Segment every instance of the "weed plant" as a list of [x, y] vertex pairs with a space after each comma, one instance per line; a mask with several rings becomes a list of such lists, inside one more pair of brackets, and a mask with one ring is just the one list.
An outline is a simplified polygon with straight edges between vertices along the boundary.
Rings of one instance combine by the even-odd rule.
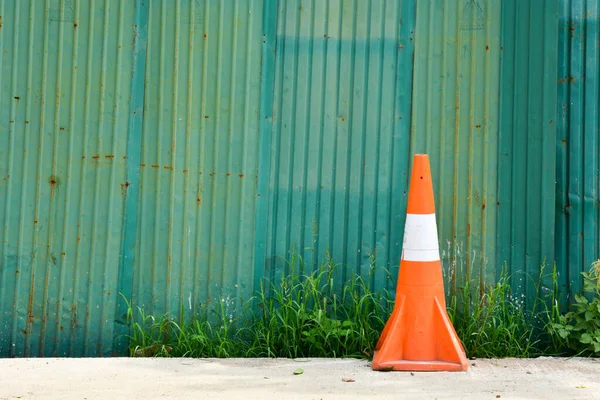
[[537, 290], [534, 304], [527, 308], [523, 297], [515, 296], [510, 287], [511, 278], [507, 273], [502, 273], [497, 283], [485, 287], [481, 290], [473, 290], [469, 281], [448, 300], [448, 314], [469, 357], [493, 358], [504, 357], [514, 357], [525, 358], [543, 355], [560, 355], [563, 351], [562, 343], [552, 342], [546, 332], [547, 326], [559, 317], [556, 299], [557, 290], [556, 271], [552, 272], [553, 289], [544, 296], [540, 292], [542, 278], [536, 284]]
[[[211, 309], [199, 310], [194, 318], [184, 322], [183, 313], [177, 318], [166, 315], [158, 317], [145, 314], [144, 310], [128, 303], [130, 356], [219, 357], [348, 357], [371, 358], [376, 343], [394, 306], [393, 294], [385, 290], [373, 291], [362, 276], [352, 275], [340, 285], [334, 282], [338, 266], [328, 257], [319, 268], [306, 274], [297, 274], [299, 257], [293, 255], [288, 274], [276, 280], [264, 280], [255, 296], [245, 303], [243, 311], [234, 316], [228, 315], [221, 301]], [[526, 308], [522, 299], [516, 298], [511, 290], [509, 274], [503, 272], [496, 284], [483, 286], [479, 279], [468, 279], [447, 296], [448, 313], [469, 357], [527, 357], [572, 354], [565, 339], [556, 333], [558, 324], [567, 323], [558, 307], [558, 289], [556, 268], [546, 277], [543, 271], [533, 283], [537, 289], [534, 305]], [[548, 277], [552, 283], [551, 289], [541, 285]], [[379, 269], [372, 266], [371, 273]]]
[[[391, 297], [386, 290], [373, 292], [361, 276], [353, 275], [341, 284], [341, 292], [336, 293], [334, 280], [335, 270], [339, 267], [328, 257], [324, 264], [318, 270], [303, 276], [298, 276], [294, 273], [295, 261], [291, 266], [292, 273], [282, 278], [277, 282], [265, 281], [255, 300], [257, 312], [253, 313], [251, 341], [249, 355], [261, 357], [371, 357], [374, 346], [393, 308]], [[377, 268], [371, 268], [371, 273], [375, 272]]]
[[178, 322], [166, 315], [159, 318], [145, 314], [144, 310], [128, 303], [128, 322], [130, 326], [130, 356], [217, 357], [370, 357], [377, 340], [393, 307], [391, 296], [384, 290], [373, 293], [361, 276], [354, 275], [343, 283], [341, 292], [336, 292], [333, 272], [338, 268], [329, 258], [315, 271], [302, 275], [295, 274], [299, 257], [294, 256], [290, 267], [292, 272], [278, 280], [264, 280], [255, 296], [245, 304], [244, 311], [236, 316], [228, 316], [222, 302], [215, 308], [200, 313], [186, 324], [181, 316]]
[[587, 297], [582, 294], [577, 294], [573, 297], [575, 301], [570, 311], [564, 315], [560, 315], [548, 325], [548, 330], [552, 340], [559, 343], [578, 355], [593, 356], [600, 356], [600, 260], [593, 263], [589, 271], [582, 273], [583, 283], [583, 290]]

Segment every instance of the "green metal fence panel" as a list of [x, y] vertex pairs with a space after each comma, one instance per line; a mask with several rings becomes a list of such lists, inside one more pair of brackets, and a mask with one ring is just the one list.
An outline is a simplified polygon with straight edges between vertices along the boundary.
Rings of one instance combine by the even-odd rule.
[[418, 2], [417, 17], [411, 138], [411, 154], [427, 152], [430, 156], [434, 186], [440, 245], [444, 272], [447, 282], [447, 290], [452, 292], [463, 278], [481, 282], [493, 282], [496, 278], [497, 187], [498, 183], [497, 164], [498, 159], [500, 68], [502, 46], [500, 40], [502, 3], [491, 0], [450, 2], [449, 1]]
[[[504, 265], [508, 265], [508, 273], [521, 272], [537, 277], [544, 260], [553, 261], [554, 178], [556, 113], [554, 105], [556, 101], [557, 25], [557, 1], [534, 2], [463, 0], [457, 3], [438, 1], [418, 3], [415, 54], [415, 70], [412, 111], [411, 153], [426, 152], [430, 153], [435, 187], [440, 238], [444, 267], [450, 290], [454, 289], [457, 281], [468, 279], [482, 284], [496, 280]], [[513, 274], [513, 287], [518, 294], [533, 296], [532, 287], [525, 284], [529, 279], [523, 274]]]
[[126, 136], [129, 118], [130, 79], [132, 54], [134, 1], [88, 1], [68, 0], [26, 1], [2, 0], [0, 4], [0, 356], [73, 356], [110, 354], [112, 347], [115, 308], [125, 180]]
[[498, 150], [498, 191], [497, 266], [506, 265], [512, 276], [511, 283], [513, 291], [518, 295], [522, 295], [531, 303], [536, 295], [535, 283], [545, 262], [550, 269], [554, 258], [555, 177], [556, 151], [555, 147], [557, 118], [556, 104], [557, 100], [558, 24], [558, 0], [528, 2], [513, 0], [504, 0], [502, 6], [500, 105], [500, 116]]
[[[531, 299], [535, 292], [526, 275], [536, 278], [544, 261], [553, 262], [556, 249], [560, 281], [566, 293], [581, 291], [580, 271], [600, 255], [598, 94], [599, 90], [598, 3], [590, 0], [517, 1], [465, 0], [458, 2], [401, 0], [259, 0], [237, 1], [185, 0], [69, 0], [19, 1], [0, 0], [0, 356], [93, 356], [124, 352], [127, 308], [119, 293], [149, 313], [186, 317], [218, 301], [232, 317], [263, 278], [310, 271], [328, 257], [341, 265], [335, 275], [337, 284], [353, 273], [364, 275], [373, 289], [394, 289], [395, 281], [373, 266], [386, 266], [395, 278], [401, 249], [411, 155], [427, 151], [432, 162], [441, 248], [449, 290], [455, 289], [459, 278], [493, 282], [506, 263], [516, 294]], [[290, 271], [291, 250], [305, 261]]]
[[115, 330], [113, 350], [116, 354], [126, 354], [128, 345], [128, 335], [131, 334], [128, 320], [130, 303], [126, 299], [132, 300], [135, 253], [135, 242], [137, 235], [137, 207], [139, 198], [141, 146], [143, 127], [143, 118], [147, 53], [148, 3], [144, 0], [136, 0], [133, 30], [134, 37], [132, 63], [129, 124], [127, 133], [126, 178], [124, 190], [125, 201], [121, 240], [121, 249], [118, 282], [118, 291], [121, 298], [117, 304], [115, 320]]
[[252, 294], [254, 281], [255, 214], [257, 190], [262, 35], [263, 29], [263, 0], [232, 2], [203, 0], [185, 1], [148, 0], [147, 5], [147, 30], [143, 130], [141, 141], [139, 196], [137, 204], [137, 232], [132, 272], [132, 301], [147, 312], [160, 315], [166, 312], [177, 318], [182, 311], [185, 317], [210, 303], [225, 302], [227, 314], [234, 313], [238, 304], [231, 299], [247, 298]]
[[587, 0], [560, 1], [559, 33], [558, 93], [558, 130], [556, 146], [557, 155], [556, 244], [556, 264], [560, 272], [559, 279], [563, 292], [573, 294], [582, 292], [582, 281], [580, 273], [588, 269], [592, 262], [600, 258], [600, 108], [599, 104], [600, 92], [600, 36], [598, 22], [600, 18], [600, 10], [597, 1]]
[[288, 263], [292, 249], [305, 261], [293, 272], [297, 274], [310, 271], [329, 255], [334, 262], [343, 265], [336, 271], [336, 285], [352, 273], [362, 274], [376, 288], [395, 287], [382, 270], [372, 273], [371, 264], [397, 268], [401, 248], [406, 194], [415, 1], [377, 0], [355, 2], [338, 0], [322, 1], [279, 0], [277, 26], [272, 139], [271, 143], [268, 212], [257, 219], [268, 218], [265, 251], [265, 276], [272, 277], [291, 272]]

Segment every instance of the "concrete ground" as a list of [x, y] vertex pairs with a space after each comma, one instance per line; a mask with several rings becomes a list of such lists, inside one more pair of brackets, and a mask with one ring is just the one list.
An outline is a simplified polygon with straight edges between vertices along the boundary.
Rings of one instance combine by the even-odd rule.
[[[300, 360], [278, 359], [189, 359], [108, 358], [104, 359], [0, 359], [0, 399], [274, 399], [491, 399], [600, 399], [600, 360], [542, 358], [526, 360], [511, 359], [489, 360], [470, 360], [470, 370], [465, 373], [438, 373], [376, 372], [371, 370], [369, 362], [360, 360], [304, 359]], [[294, 370], [303, 369], [303, 374], [294, 375]]]

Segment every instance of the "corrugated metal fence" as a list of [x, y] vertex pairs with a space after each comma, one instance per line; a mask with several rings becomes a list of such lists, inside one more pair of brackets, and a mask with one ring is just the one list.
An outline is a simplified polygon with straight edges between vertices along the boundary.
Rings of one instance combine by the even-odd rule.
[[[554, 248], [554, 176], [556, 113], [556, 77], [557, 5], [555, 1], [530, 2], [513, 0], [448, 2], [438, 0], [418, 3], [414, 84], [412, 108], [411, 152], [427, 152], [431, 159], [438, 214], [440, 240], [447, 271], [469, 279], [478, 279], [481, 283], [494, 281], [504, 266], [513, 277], [512, 285], [518, 294], [534, 295], [532, 281], [519, 271], [537, 278], [542, 260], [552, 261]], [[455, 274], [450, 279], [450, 288], [456, 285]]]
[[[416, 48], [411, 139], [411, 153], [425, 152], [430, 155], [435, 191], [440, 242], [447, 272], [456, 268], [460, 274], [482, 280], [495, 278], [496, 256], [497, 208], [497, 162], [499, 111], [498, 103], [501, 62], [501, 20], [490, 16], [501, 14], [501, 2], [491, 1], [475, 3], [436, 1], [418, 3]], [[455, 289], [457, 284], [455, 274], [451, 274], [449, 289]]]
[[147, 60], [138, 90], [142, 92], [144, 113], [139, 125], [129, 135], [139, 146], [130, 184], [140, 189], [127, 211], [128, 217], [135, 215], [137, 228], [124, 246], [133, 251], [133, 257], [123, 262], [122, 269], [132, 273], [122, 282], [124, 293], [147, 311], [156, 314], [168, 312], [179, 315], [182, 304], [188, 316], [199, 304], [221, 299], [222, 295], [232, 298], [249, 297], [253, 290], [256, 199], [258, 159], [263, 1], [254, 0], [230, 3], [211, 1], [149, 1], [144, 11], [147, 25], [141, 57]]
[[123, 350], [125, 304], [120, 293], [152, 314], [172, 313], [188, 315], [216, 300], [234, 314], [242, 300], [251, 296], [261, 278], [290, 272], [285, 260], [294, 250], [311, 270], [329, 255], [339, 264], [337, 282], [355, 272], [367, 277], [374, 290], [396, 285], [372, 265], [387, 267], [395, 277], [401, 248], [409, 164], [414, 152], [429, 152], [432, 161], [440, 237], [449, 291], [466, 278], [493, 283], [505, 263], [514, 275], [513, 286], [519, 295], [534, 296], [521, 271], [536, 277], [543, 261], [556, 261], [565, 295], [581, 289], [579, 274], [599, 253], [599, 214], [598, 66], [598, 7], [596, 2], [558, 0], [542, 2], [467, 0], [454, 3], [438, 0], [259, 0], [237, 1], [183, 0], [48, 0], [39, 2], [0, 0], [0, 356], [107, 356]]
[[556, 261], [561, 273], [560, 280], [565, 294], [581, 292], [582, 288], [580, 272], [600, 257], [600, 33], [599, 29], [600, 9], [598, 2], [591, 0], [561, 0], [559, 28], [558, 115], [557, 159], [556, 234]]
[[302, 257], [307, 268], [313, 269], [329, 254], [335, 262], [348, 267], [335, 270], [338, 285], [350, 274], [357, 273], [369, 278], [374, 287], [393, 287], [382, 270], [372, 271], [373, 264], [386, 265], [400, 253], [404, 216], [401, 210], [407, 188], [408, 152], [415, 6], [412, 1], [279, 1], [277, 22], [274, 85], [267, 81], [264, 90], [273, 90], [273, 122], [270, 128], [270, 172], [268, 176], [268, 208], [258, 219], [268, 221], [264, 231], [258, 232], [265, 243], [264, 260], [257, 261], [257, 276], [272, 276], [287, 272], [285, 259], [292, 248]]
[[131, 107], [131, 76], [133, 57], [135, 3], [128, 1], [22, 1], [2, 0], [0, 4], [0, 350], [0, 356], [33, 356], [109, 354], [112, 349], [120, 260], [120, 248], [124, 214], [123, 201], [127, 185], [128, 130]]

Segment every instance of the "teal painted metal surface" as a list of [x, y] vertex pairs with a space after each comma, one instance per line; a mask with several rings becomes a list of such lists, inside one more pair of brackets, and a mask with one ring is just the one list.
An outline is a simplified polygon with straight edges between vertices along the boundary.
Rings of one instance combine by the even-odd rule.
[[127, 158], [126, 179], [124, 189], [125, 202], [124, 214], [118, 282], [119, 293], [123, 298], [118, 302], [115, 316], [116, 330], [114, 340], [114, 350], [119, 354], [125, 354], [127, 346], [127, 338], [130, 334], [127, 323], [128, 303], [122, 300], [127, 299], [131, 300], [133, 296], [133, 281], [135, 257], [135, 242], [137, 235], [137, 206], [139, 198], [141, 151], [143, 128], [143, 120], [145, 85], [146, 59], [147, 53], [148, 5], [146, 0], [136, 0], [133, 32], [135, 40], [133, 46], [133, 58], [132, 63], [130, 109], [127, 142]]
[[139, 198], [137, 204], [137, 234], [133, 267], [133, 302], [151, 314], [188, 315], [211, 303], [223, 302], [228, 314], [236, 312], [238, 303], [232, 299], [248, 298], [253, 293], [254, 275], [255, 218], [259, 145], [261, 53], [263, 43], [263, 0], [231, 2], [202, 0], [186, 1], [170, 1], [148, 0], [148, 11], [143, 128], [141, 146]]
[[[475, 0], [418, 2], [411, 0], [255, 0], [230, 2], [205, 0], [47, 0], [43, 2], [0, 0], [0, 356], [92, 356], [124, 351], [125, 307], [119, 292], [149, 313], [187, 316], [219, 301], [232, 316], [263, 278], [291, 272], [285, 261], [293, 248], [311, 270], [329, 255], [339, 265], [336, 282], [354, 273], [363, 274], [374, 289], [394, 289], [395, 281], [372, 265], [388, 267], [396, 277], [402, 238], [411, 154], [427, 151], [431, 159], [444, 268], [452, 290], [459, 277], [494, 282], [502, 266], [537, 277], [544, 259], [552, 263], [556, 243], [559, 277], [566, 291], [580, 291], [579, 272], [599, 254], [598, 100], [598, 7], [592, 0], [562, 1], [559, 38], [558, 0], [539, 2]], [[531, 300], [534, 290], [522, 273], [513, 275], [513, 289]]]
[[132, 56], [134, 1], [99, 1], [85, 2], [73, 0], [23, 1], [2, 0], [0, 4], [1, 27], [0, 32], [0, 356], [74, 356], [111, 354], [114, 331], [114, 312], [117, 300], [117, 281], [123, 212], [123, 187], [126, 175], [127, 135], [129, 120], [130, 77]]
[[554, 0], [535, 2], [526, 2], [515, 0], [504, 0], [502, 6], [502, 18], [501, 45], [500, 116], [498, 150], [498, 192], [497, 265], [507, 264], [512, 277], [511, 284], [515, 293], [525, 295], [527, 301], [532, 302], [535, 297], [535, 282], [545, 262], [549, 274], [554, 258], [555, 176], [556, 154], [555, 148], [557, 117], [557, 87], [556, 82], [558, 58], [558, 2]]
[[448, 291], [454, 291], [464, 278], [482, 283], [495, 281], [497, 245], [496, 240], [498, 208], [497, 203], [498, 172], [497, 174], [499, 123], [500, 63], [502, 48], [500, 37], [502, 4], [494, 0], [449, 2], [440, 0], [431, 2], [418, 2], [415, 53], [415, 65], [411, 136], [411, 154], [426, 152], [430, 156], [434, 187], [440, 246]]
[[269, 186], [271, 155], [271, 147], [273, 124], [273, 111], [274, 81], [277, 19], [279, 0], [265, 0], [264, 4], [261, 75], [260, 134], [259, 144], [258, 165], [257, 189], [256, 204], [256, 236], [254, 270], [254, 289], [258, 290], [261, 286], [261, 281], [265, 274], [267, 237], [268, 239]]
[[559, 33], [558, 109], [557, 166], [556, 237], [556, 262], [560, 273], [559, 280], [565, 294], [582, 292], [582, 281], [580, 273], [588, 269], [592, 262], [600, 258], [600, 85], [600, 37], [599, 28], [600, 10], [597, 1], [585, 0], [560, 0]]
[[[415, 72], [412, 110], [411, 153], [426, 152], [430, 154], [435, 187], [440, 239], [445, 273], [451, 290], [464, 279], [478, 281], [482, 284], [495, 281], [506, 264], [509, 273], [523, 272], [537, 278], [542, 262], [553, 260], [554, 183], [556, 104], [557, 24], [557, 3], [552, 1], [543, 2], [543, 6], [529, 2], [478, 0], [464, 0], [457, 3], [439, 1], [418, 3], [415, 54]], [[528, 279], [524, 274], [515, 273], [512, 284], [515, 292], [533, 298], [532, 286], [525, 283]]]
[[[294, 249], [303, 258], [306, 269], [311, 270], [329, 255], [342, 266], [337, 270], [336, 283], [353, 273], [363, 274], [374, 288], [395, 287], [382, 269], [372, 274], [371, 264], [396, 268], [401, 247], [407, 179], [414, 22], [414, 1], [279, 1], [276, 48], [273, 121], [270, 162], [268, 213], [257, 218], [268, 218], [268, 235], [266, 241], [266, 276], [271, 277], [290, 272], [286, 260], [291, 258], [290, 250]], [[308, 272], [296, 269], [295, 273]]]

